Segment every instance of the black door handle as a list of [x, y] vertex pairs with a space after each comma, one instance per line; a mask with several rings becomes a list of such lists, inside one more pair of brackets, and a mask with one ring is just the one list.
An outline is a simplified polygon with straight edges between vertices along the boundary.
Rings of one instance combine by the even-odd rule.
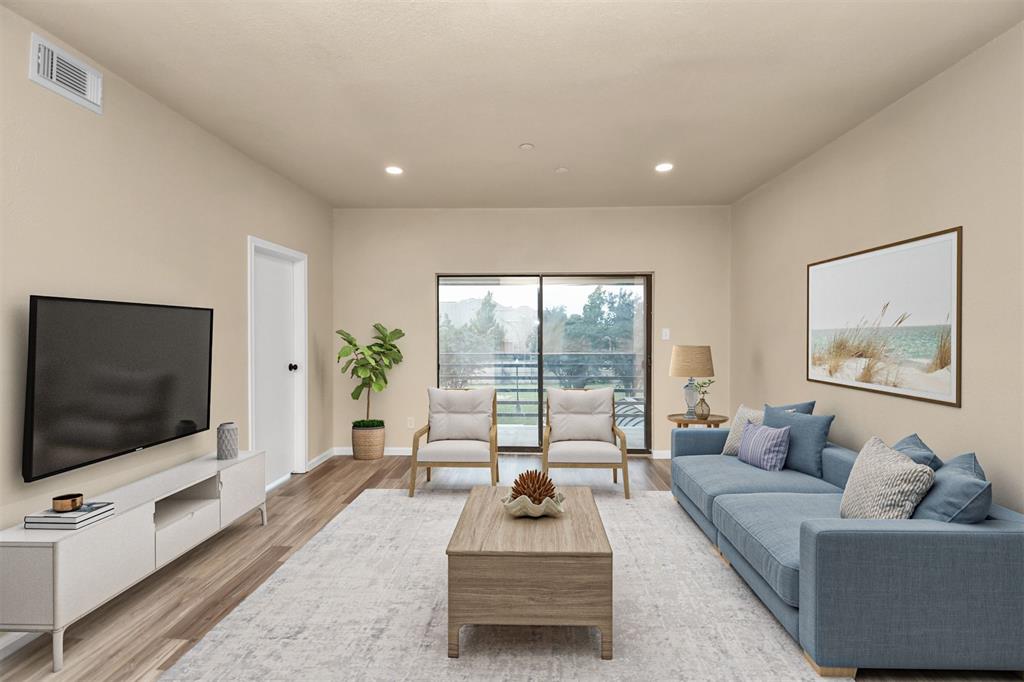
[[298, 367], [298, 365], [294, 363], [289, 363], [288, 368], [289, 371], [297, 371]]

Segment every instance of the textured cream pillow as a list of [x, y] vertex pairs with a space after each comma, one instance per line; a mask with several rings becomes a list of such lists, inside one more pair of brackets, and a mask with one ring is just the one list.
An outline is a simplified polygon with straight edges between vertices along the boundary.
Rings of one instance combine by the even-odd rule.
[[549, 422], [551, 427], [551, 441], [584, 440], [614, 442], [612, 430], [613, 388], [582, 390], [548, 389]]
[[723, 447], [722, 454], [731, 455], [738, 455], [740, 444], [745, 426], [748, 422], [757, 425], [762, 425], [764, 416], [763, 410], [756, 410], [741, 404], [737, 409], [736, 414], [732, 420], [727, 438]]
[[934, 483], [935, 472], [930, 466], [914, 462], [910, 457], [889, 447], [879, 437], [872, 437], [865, 444], [855, 460], [841, 501], [840, 514], [841, 518], [882, 519], [906, 519], [911, 517], [916, 507]]
[[466, 440], [489, 441], [492, 418], [491, 414], [494, 388], [463, 390], [428, 388], [429, 404], [429, 428], [428, 441], [447, 440]]

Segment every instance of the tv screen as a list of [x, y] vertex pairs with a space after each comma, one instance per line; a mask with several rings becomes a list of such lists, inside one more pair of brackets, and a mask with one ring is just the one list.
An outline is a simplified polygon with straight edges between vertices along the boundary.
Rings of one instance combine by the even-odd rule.
[[30, 298], [28, 364], [23, 455], [23, 479], [32, 481], [209, 429], [212, 334], [212, 309], [36, 296]]

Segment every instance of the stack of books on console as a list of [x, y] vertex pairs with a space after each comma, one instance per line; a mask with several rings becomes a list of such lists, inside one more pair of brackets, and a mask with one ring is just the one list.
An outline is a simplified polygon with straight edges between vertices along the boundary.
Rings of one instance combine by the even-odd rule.
[[26, 529], [65, 530], [76, 530], [87, 526], [113, 515], [115, 505], [111, 502], [93, 502], [85, 504], [76, 511], [66, 512], [57, 512], [51, 509], [24, 517], [24, 525]]

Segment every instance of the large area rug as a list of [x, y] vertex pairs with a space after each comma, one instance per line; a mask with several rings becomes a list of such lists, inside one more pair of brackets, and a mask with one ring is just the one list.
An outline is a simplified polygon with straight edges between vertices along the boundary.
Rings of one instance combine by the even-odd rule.
[[[601, 495], [596, 499], [614, 552], [614, 661], [601, 661], [597, 631], [576, 627], [464, 626], [460, 659], [447, 658], [447, 585], [445, 549], [467, 494], [426, 491], [411, 499], [401, 490], [366, 490], [162, 676], [166, 680], [402, 680], [685, 679], [689, 680], [818, 679], [803, 659], [799, 648], [735, 573], [717, 559], [705, 537], [666, 492], [644, 492], [627, 501], [618, 496]], [[503, 576], [494, 575], [497, 590]]]

